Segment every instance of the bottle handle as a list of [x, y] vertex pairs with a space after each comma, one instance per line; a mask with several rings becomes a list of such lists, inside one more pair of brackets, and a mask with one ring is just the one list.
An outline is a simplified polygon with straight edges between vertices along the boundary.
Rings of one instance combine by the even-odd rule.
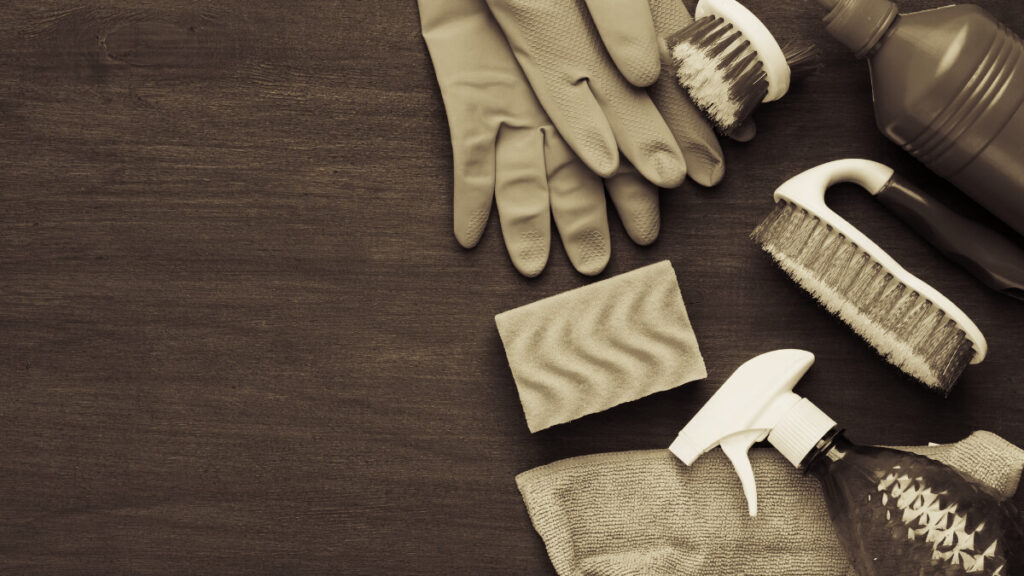
[[877, 199], [917, 233], [984, 284], [1001, 293], [1024, 301], [1024, 250], [1007, 238], [991, 229], [954, 211], [895, 174], [889, 182], [874, 194]]

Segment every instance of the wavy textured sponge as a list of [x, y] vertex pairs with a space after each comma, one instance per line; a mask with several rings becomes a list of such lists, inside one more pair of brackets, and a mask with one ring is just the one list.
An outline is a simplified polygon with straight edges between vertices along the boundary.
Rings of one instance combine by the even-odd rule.
[[534, 432], [661, 391], [707, 377], [706, 368], [688, 317], [671, 263], [664, 261], [498, 314], [495, 318], [530, 430]]

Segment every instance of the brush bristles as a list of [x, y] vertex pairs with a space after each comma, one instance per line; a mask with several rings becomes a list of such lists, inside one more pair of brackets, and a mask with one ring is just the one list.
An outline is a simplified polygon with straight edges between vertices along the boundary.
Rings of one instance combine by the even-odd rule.
[[796, 282], [832, 313], [841, 319], [891, 363], [936, 391], [946, 395], [974, 356], [973, 345], [964, 332], [936, 305], [901, 282], [857, 245], [806, 210], [784, 201], [778, 201], [774, 211], [753, 231], [752, 236]]
[[668, 38], [668, 44], [676, 69], [677, 80], [698, 108], [702, 110], [721, 133], [728, 134], [740, 126], [767, 94], [768, 84], [762, 64], [741, 33], [718, 16], [706, 16]]
[[817, 72], [822, 67], [820, 50], [813, 44], [806, 44], [790, 41], [785, 44], [782, 48], [783, 53], [791, 72], [792, 78], [805, 77]]

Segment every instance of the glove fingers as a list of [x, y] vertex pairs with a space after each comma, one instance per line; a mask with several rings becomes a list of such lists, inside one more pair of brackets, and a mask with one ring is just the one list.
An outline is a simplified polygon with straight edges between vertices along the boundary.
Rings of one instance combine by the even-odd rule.
[[704, 186], [712, 186], [720, 182], [724, 175], [725, 167], [724, 156], [716, 133], [704, 115], [692, 102], [677, 84], [671, 71], [666, 70], [657, 83], [648, 90], [651, 97], [670, 129], [686, 161], [687, 173], [693, 181]]
[[618, 85], [609, 84], [600, 87], [601, 91], [595, 86], [595, 94], [606, 109], [606, 114], [622, 153], [646, 179], [663, 188], [675, 188], [681, 184], [687, 173], [687, 164], [673, 134], [645, 90], [635, 88], [624, 84]]
[[[691, 179], [704, 186], [712, 186], [721, 181], [725, 171], [724, 156], [715, 131], [704, 116], [679, 86], [674, 75], [675, 66], [666, 48], [662, 53], [663, 66], [660, 78], [649, 90], [649, 94], [674, 135], [686, 161], [687, 171]], [[664, 38], [691, 24], [693, 19], [680, 0], [650, 0], [650, 7], [655, 29], [658, 35]]]
[[[591, 87], [595, 77], [604, 74], [593, 68], [607, 58], [590, 20], [586, 15], [582, 0], [487, 0], [488, 6], [505, 35], [537, 98], [559, 133], [588, 167], [600, 176], [610, 176], [618, 169], [619, 152], [614, 133]], [[609, 60], [606, 68], [627, 86]]]
[[[507, 43], [482, 0], [419, 0], [418, 4], [423, 36], [429, 50], [448, 118], [453, 152], [454, 186], [454, 231], [459, 244], [470, 249], [479, 242], [488, 221], [494, 194], [495, 141], [501, 119], [513, 115], [521, 118], [524, 123], [537, 118], [543, 123], [547, 122], [540, 111]], [[532, 116], [521, 111], [533, 103], [537, 110]]]
[[653, 243], [659, 235], [660, 223], [659, 193], [656, 187], [644, 180], [629, 163], [622, 163], [617, 174], [606, 180], [606, 187], [627, 233], [636, 244], [643, 246]]
[[492, 132], [480, 129], [479, 125], [461, 120], [473, 117], [468, 110], [455, 111], [446, 105], [450, 127], [453, 152], [454, 187], [454, 229], [457, 240], [464, 248], [472, 248], [479, 242], [488, 220], [495, 189], [495, 137]]
[[[593, 83], [591, 88], [603, 108], [622, 153], [648, 181], [664, 188], [673, 188], [681, 184], [687, 173], [687, 164], [673, 134], [646, 91], [616, 80], [616, 77], [603, 76]], [[607, 20], [612, 20], [611, 13], [624, 11], [620, 9], [612, 9], [614, 4], [628, 4], [635, 10], [636, 0], [588, 0], [588, 4]], [[648, 21], [644, 25], [654, 27], [650, 6], [646, 6], [648, 0], [643, 0], [644, 8], [640, 16]], [[609, 42], [602, 28], [601, 33], [606, 46]], [[657, 67], [660, 75], [660, 61]], [[611, 175], [601, 174], [607, 178]]]
[[556, 102], [554, 113], [549, 103], [541, 102], [558, 131], [585, 164], [598, 175], [604, 177], [614, 174], [620, 164], [619, 151], [614, 130], [591, 89], [588, 80], [564, 87], [558, 100], [567, 103], [564, 108]]
[[618, 69], [631, 84], [640, 87], [645, 87], [654, 83], [659, 76], [661, 67], [658, 38], [656, 34], [648, 0], [585, 0], [592, 18], [604, 45]]
[[516, 269], [525, 276], [534, 277], [544, 269], [548, 258], [550, 243], [550, 212], [547, 176], [545, 162], [544, 136], [540, 128], [511, 128], [504, 125], [500, 130], [497, 144], [495, 196], [502, 232], [509, 255]]
[[693, 18], [681, 0], [649, 0], [650, 13], [656, 33], [663, 38], [670, 36], [693, 22]]
[[545, 132], [545, 153], [548, 169], [551, 210], [566, 252], [575, 269], [584, 275], [595, 275], [603, 271], [609, 261], [611, 249], [605, 197], [601, 179], [586, 168], [553, 129]]

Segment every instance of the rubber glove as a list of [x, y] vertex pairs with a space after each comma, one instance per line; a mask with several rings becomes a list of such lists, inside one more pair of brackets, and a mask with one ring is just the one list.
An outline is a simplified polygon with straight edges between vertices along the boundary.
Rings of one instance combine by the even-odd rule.
[[[419, 0], [421, 25], [440, 86], [449, 122], [454, 160], [454, 222], [456, 239], [467, 249], [477, 245], [488, 220], [492, 201], [496, 199], [504, 242], [515, 268], [526, 277], [537, 276], [546, 265], [550, 244], [550, 219], [553, 215], [565, 249], [575, 269], [588, 276], [602, 272], [610, 257], [610, 245], [606, 203], [601, 179], [585, 167], [554, 128], [535, 97], [507, 42], [483, 0]], [[659, 231], [658, 191], [625, 162], [605, 183], [626, 229], [633, 241], [642, 245], [652, 243]]]
[[[672, 34], [693, 20], [679, 0], [487, 0], [542, 106], [571, 147], [590, 168], [600, 175], [613, 174], [619, 163], [619, 148], [645, 178], [664, 188], [676, 187], [688, 171], [693, 180], [705, 186], [717, 184], [725, 173], [722, 151], [713, 129], [675, 82], [669, 66], [661, 66], [660, 58], [668, 58], [662, 37]], [[653, 84], [648, 92], [640, 87]]]

